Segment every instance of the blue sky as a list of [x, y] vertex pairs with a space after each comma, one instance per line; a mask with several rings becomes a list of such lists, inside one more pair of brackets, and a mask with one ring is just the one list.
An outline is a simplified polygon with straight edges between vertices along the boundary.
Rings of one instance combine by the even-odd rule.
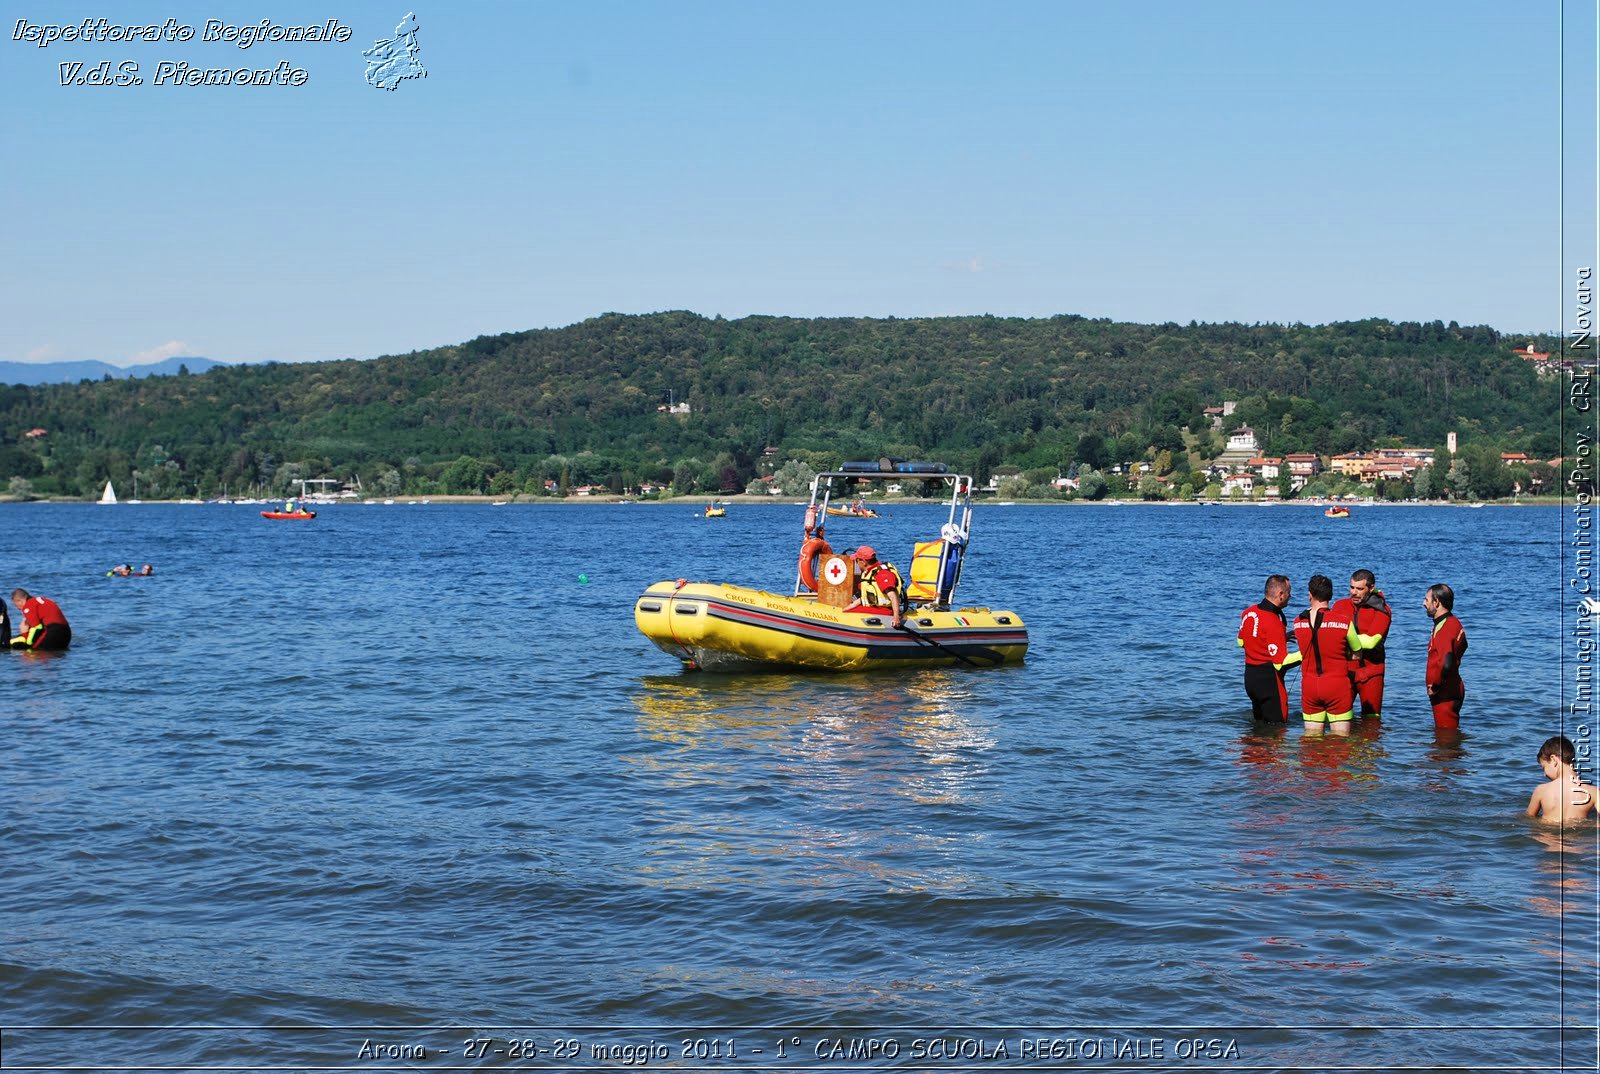
[[[754, 2], [508, 3], [123, 3], [92, 6], [7, 0], [0, 49], [0, 128], [7, 144], [0, 270], [0, 359], [137, 361], [183, 353], [234, 361], [366, 358], [617, 312], [689, 309], [708, 315], [1085, 315], [1137, 321], [1326, 321], [1370, 317], [1488, 323], [1508, 332], [1559, 331], [1571, 301], [1559, 243], [1563, 155], [1568, 189], [1569, 261], [1593, 247], [1593, 196], [1593, 150], [1561, 142], [1560, 3], [1071, 2], [782, 4]], [[11, 38], [16, 22], [69, 23], [102, 16], [114, 22], [342, 22], [355, 32], [350, 43], [65, 43], [43, 48]], [[426, 77], [385, 92], [366, 85], [361, 53], [410, 11], [415, 10]], [[270, 67], [285, 59], [310, 73], [304, 87], [174, 87], [149, 84], [162, 59], [209, 67]], [[136, 61], [145, 86], [61, 87], [58, 62]], [[1593, 51], [1593, 0], [1567, 0], [1568, 37]]]

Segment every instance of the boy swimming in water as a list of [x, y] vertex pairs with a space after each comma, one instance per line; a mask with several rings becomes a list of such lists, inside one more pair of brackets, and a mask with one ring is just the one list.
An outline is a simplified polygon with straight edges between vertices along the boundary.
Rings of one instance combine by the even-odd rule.
[[1564, 736], [1555, 736], [1546, 741], [1538, 751], [1538, 760], [1549, 782], [1535, 788], [1525, 814], [1558, 823], [1580, 820], [1593, 813], [1598, 792], [1595, 787], [1582, 783], [1573, 766], [1576, 756], [1574, 744]]

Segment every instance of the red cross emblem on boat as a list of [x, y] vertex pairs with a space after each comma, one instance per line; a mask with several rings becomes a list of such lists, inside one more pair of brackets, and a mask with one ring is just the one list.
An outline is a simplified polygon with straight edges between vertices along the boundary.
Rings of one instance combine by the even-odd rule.
[[846, 563], [840, 558], [835, 557], [829, 559], [824, 569], [825, 576], [829, 583], [835, 585], [843, 584], [847, 571]]

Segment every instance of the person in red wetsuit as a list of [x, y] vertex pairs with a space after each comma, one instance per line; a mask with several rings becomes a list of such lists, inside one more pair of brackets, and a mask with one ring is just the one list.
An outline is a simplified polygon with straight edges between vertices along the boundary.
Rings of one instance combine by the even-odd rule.
[[1301, 661], [1302, 653], [1289, 651], [1283, 609], [1291, 598], [1291, 585], [1287, 576], [1273, 575], [1266, 580], [1263, 600], [1244, 609], [1236, 641], [1244, 649], [1245, 663], [1244, 685], [1252, 705], [1254, 720], [1264, 723], [1288, 723], [1288, 698], [1285, 681], [1286, 672]]
[[886, 608], [891, 611], [893, 627], [901, 627], [903, 615], [903, 582], [896, 568], [877, 559], [874, 549], [870, 546], [860, 546], [853, 555], [859, 570], [857, 608]]
[[12, 602], [23, 617], [22, 633], [10, 639], [10, 647], [35, 650], [65, 650], [71, 642], [71, 629], [65, 617], [56, 603], [48, 598], [32, 596], [25, 590], [18, 588], [12, 592]]
[[1354, 699], [1350, 676], [1351, 639], [1354, 624], [1349, 616], [1337, 614], [1329, 605], [1332, 595], [1332, 580], [1322, 575], [1313, 575], [1308, 584], [1310, 607], [1297, 616], [1294, 623], [1296, 642], [1302, 658], [1302, 713], [1307, 734], [1320, 734], [1326, 729], [1340, 735], [1349, 735]]
[[1459, 619], [1453, 615], [1453, 589], [1443, 583], [1430, 586], [1423, 599], [1423, 607], [1434, 623], [1429, 643], [1425, 678], [1436, 729], [1457, 729], [1464, 698], [1464, 682], [1459, 673], [1460, 665], [1468, 646], [1465, 630]]
[[1335, 604], [1332, 609], [1335, 615], [1349, 615], [1356, 634], [1351, 646], [1354, 651], [1351, 671], [1353, 690], [1359, 702], [1361, 717], [1380, 718], [1384, 686], [1385, 658], [1384, 642], [1390, 628], [1392, 612], [1383, 595], [1375, 586], [1375, 576], [1370, 570], [1362, 569], [1353, 573], [1350, 579], [1348, 599]]

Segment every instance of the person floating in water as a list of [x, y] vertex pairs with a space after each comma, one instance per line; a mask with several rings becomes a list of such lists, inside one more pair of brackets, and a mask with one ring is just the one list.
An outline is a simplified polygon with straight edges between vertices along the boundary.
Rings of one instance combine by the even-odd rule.
[[122, 564], [111, 569], [107, 574], [111, 576], [126, 577], [133, 575], [133, 570], [131, 564]]
[[24, 589], [18, 588], [12, 592], [12, 602], [23, 616], [22, 633], [10, 639], [10, 647], [42, 651], [65, 650], [70, 645], [72, 634], [70, 626], [57, 604], [48, 598], [32, 596]]
[[151, 576], [154, 572], [153, 567], [151, 564], [145, 563], [137, 573], [138, 576]]
[[1595, 813], [1597, 788], [1583, 783], [1574, 769], [1576, 753], [1573, 743], [1567, 737], [1558, 735], [1549, 739], [1540, 747], [1537, 758], [1548, 780], [1534, 790], [1526, 811], [1526, 816], [1563, 824], [1582, 819]]

